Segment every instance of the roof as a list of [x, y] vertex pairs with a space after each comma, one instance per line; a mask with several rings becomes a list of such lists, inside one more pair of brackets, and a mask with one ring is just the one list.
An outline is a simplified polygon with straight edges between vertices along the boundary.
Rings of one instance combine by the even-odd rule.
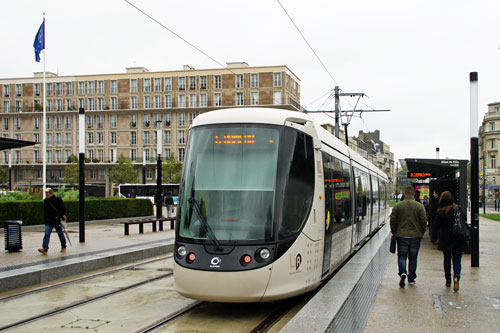
[[0, 150], [12, 149], [19, 148], [27, 146], [35, 145], [37, 143], [30, 141], [20, 140], [8, 138], [0, 137]]

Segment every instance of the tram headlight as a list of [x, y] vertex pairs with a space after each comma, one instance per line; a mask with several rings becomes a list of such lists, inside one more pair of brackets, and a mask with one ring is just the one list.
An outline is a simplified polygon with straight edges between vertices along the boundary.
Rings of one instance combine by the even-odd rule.
[[187, 252], [185, 246], [182, 245], [177, 248], [177, 254], [182, 257], [184, 257], [185, 256]]
[[266, 248], [261, 248], [263, 249], [260, 249], [258, 253], [260, 257], [261, 258], [265, 260], [267, 260], [270, 256], [270, 250]]

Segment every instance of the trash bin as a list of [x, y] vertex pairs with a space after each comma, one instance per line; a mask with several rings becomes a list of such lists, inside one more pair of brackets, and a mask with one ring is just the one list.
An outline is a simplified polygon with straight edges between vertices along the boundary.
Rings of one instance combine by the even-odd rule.
[[22, 249], [22, 238], [21, 229], [22, 221], [5, 221], [4, 225], [5, 245], [5, 250], [11, 252], [16, 252]]

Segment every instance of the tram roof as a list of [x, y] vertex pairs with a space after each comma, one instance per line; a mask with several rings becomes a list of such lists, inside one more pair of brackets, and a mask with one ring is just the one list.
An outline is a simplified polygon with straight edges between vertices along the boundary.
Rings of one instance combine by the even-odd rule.
[[287, 119], [292, 118], [314, 121], [311, 117], [303, 113], [294, 111], [272, 108], [258, 108], [230, 108], [207, 112], [196, 117], [193, 122], [193, 127], [216, 123], [265, 123], [270, 124], [283, 125]]

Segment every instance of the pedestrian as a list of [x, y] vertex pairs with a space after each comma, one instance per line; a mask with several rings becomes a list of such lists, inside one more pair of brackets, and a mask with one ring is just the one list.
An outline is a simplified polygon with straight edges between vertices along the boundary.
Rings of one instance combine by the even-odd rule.
[[172, 208], [174, 204], [173, 198], [171, 194], [172, 193], [168, 193], [166, 197], [165, 198], [165, 204], [167, 208], [167, 217], [171, 217], [172, 209]]
[[55, 196], [53, 189], [47, 187], [46, 192], [46, 197], [44, 200], [44, 214], [45, 232], [42, 245], [42, 247], [37, 250], [44, 255], [48, 254], [50, 238], [53, 228], [55, 228], [58, 235], [61, 244], [61, 248], [60, 252], [66, 252], [66, 240], [60, 223], [61, 219], [65, 221], [66, 219], [66, 207], [62, 199]]
[[461, 271], [461, 263], [462, 253], [467, 250], [467, 245], [465, 241], [457, 238], [452, 233], [452, 225], [454, 220], [455, 210], [458, 210], [461, 216], [466, 220], [466, 214], [460, 206], [455, 204], [453, 196], [450, 191], [446, 191], [441, 194], [435, 222], [440, 234], [438, 249], [442, 251], [444, 260], [443, 264], [444, 268], [445, 278], [447, 287], [451, 287], [451, 266], [453, 263], [453, 280], [454, 284], [453, 288], [456, 293], [459, 289], [459, 283]]
[[[391, 232], [397, 237], [398, 261], [399, 274], [400, 278], [399, 286], [404, 289], [407, 276], [408, 278], [408, 284], [416, 284], [416, 277], [417, 261], [421, 240], [425, 232], [427, 222], [425, 210], [423, 205], [414, 199], [415, 189], [411, 185], [406, 187], [404, 193], [405, 199], [394, 206], [391, 213], [390, 220], [390, 224]], [[407, 269], [407, 258], [408, 260], [408, 272]]]

